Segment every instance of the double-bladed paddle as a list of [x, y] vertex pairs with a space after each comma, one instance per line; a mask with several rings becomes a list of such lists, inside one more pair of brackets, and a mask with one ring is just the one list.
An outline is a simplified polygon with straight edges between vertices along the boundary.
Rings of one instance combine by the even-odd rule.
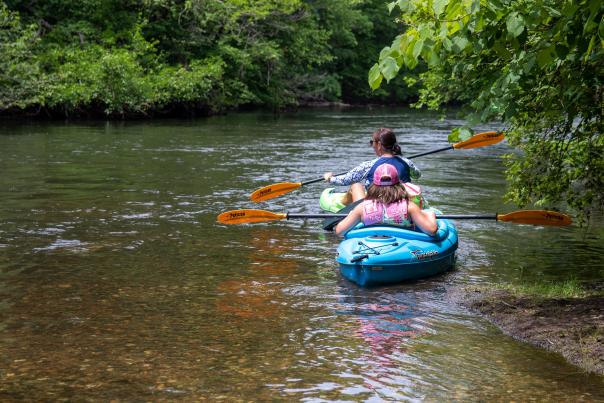
[[[446, 147], [410, 156], [408, 158], [414, 158], [453, 149], [468, 149], [482, 147], [500, 143], [504, 138], [503, 132], [490, 131], [476, 134], [468, 139]], [[259, 202], [271, 199], [290, 192], [302, 186], [323, 181], [324, 177], [304, 182], [282, 182], [260, 188], [253, 192], [250, 197], [253, 202]], [[335, 174], [334, 176], [344, 175], [346, 172]]]
[[[437, 215], [436, 219], [482, 219], [509, 222], [517, 224], [524, 224], [548, 226], [569, 226], [572, 222], [571, 218], [567, 215], [555, 211], [541, 210], [521, 210], [505, 214], [467, 215]], [[276, 213], [264, 210], [252, 209], [241, 209], [224, 212], [217, 216], [217, 221], [222, 224], [236, 224], [266, 222], [275, 220], [304, 219], [345, 218], [347, 214], [335, 213], [307, 214]]]

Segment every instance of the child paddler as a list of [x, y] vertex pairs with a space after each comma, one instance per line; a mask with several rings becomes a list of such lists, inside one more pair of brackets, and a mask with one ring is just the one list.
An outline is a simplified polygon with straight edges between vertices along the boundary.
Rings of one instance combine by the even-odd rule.
[[399, 178], [397, 168], [393, 165], [386, 163], [375, 168], [372, 177], [372, 183], [369, 187], [364, 201], [357, 205], [336, 227], [336, 234], [342, 236], [361, 221], [364, 225], [381, 224], [390, 224], [399, 225], [406, 228], [413, 228], [417, 227], [426, 234], [433, 235], [437, 230], [436, 216], [433, 212], [421, 209], [414, 203], [410, 203], [406, 190]]

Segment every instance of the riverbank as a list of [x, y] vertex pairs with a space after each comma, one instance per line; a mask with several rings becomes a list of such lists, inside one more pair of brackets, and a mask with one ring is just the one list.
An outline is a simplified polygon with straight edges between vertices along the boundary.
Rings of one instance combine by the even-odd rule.
[[604, 375], [604, 296], [601, 292], [581, 298], [551, 298], [529, 295], [521, 295], [506, 289], [479, 287], [469, 287], [456, 294], [459, 303], [474, 312], [478, 313], [497, 326], [507, 334], [514, 338], [562, 355], [566, 360], [588, 372]]
[[[38, 107], [24, 110], [0, 110], [0, 122], [49, 121], [75, 122], [100, 120], [121, 122], [126, 121], [158, 121], [174, 119], [192, 119], [243, 113], [262, 113], [278, 115], [283, 114], [290, 114], [305, 110], [324, 109], [356, 109], [363, 110], [380, 108], [409, 107], [410, 103], [417, 100], [413, 97], [410, 101], [398, 103], [369, 103], [365, 102], [351, 103], [342, 101], [332, 102], [327, 101], [321, 102], [302, 102], [278, 108], [271, 108], [261, 105], [248, 105], [231, 108], [213, 110], [205, 107], [186, 107], [177, 105], [156, 110], [149, 110], [144, 113], [138, 112], [127, 112], [117, 115], [107, 115], [102, 108], [91, 108], [79, 110], [68, 115], [62, 110], [43, 108]], [[458, 104], [451, 104], [453, 108]]]

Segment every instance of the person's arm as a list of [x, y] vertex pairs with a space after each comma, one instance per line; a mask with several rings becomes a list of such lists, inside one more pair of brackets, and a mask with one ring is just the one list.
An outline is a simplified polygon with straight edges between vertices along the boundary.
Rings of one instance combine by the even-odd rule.
[[425, 233], [429, 235], [434, 235], [438, 228], [434, 212], [420, 209], [415, 203], [409, 202], [408, 205], [408, 211], [414, 223]]
[[409, 171], [410, 177], [411, 179], [416, 180], [420, 178], [421, 176], [421, 170], [409, 159], [405, 157], [399, 156], [409, 167]]
[[325, 180], [333, 184], [337, 185], [346, 186], [350, 185], [354, 183], [361, 182], [366, 179], [367, 175], [375, 160], [367, 161], [362, 163], [357, 166], [344, 175], [337, 176], [333, 176], [333, 173], [329, 172], [324, 174]]
[[336, 235], [340, 236], [344, 236], [345, 233], [356, 226], [361, 220], [362, 216], [363, 202], [354, 208], [343, 220], [338, 223], [335, 229]]

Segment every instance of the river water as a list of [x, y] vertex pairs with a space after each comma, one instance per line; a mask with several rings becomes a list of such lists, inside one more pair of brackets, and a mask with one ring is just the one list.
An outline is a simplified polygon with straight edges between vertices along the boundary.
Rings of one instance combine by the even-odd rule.
[[[493, 400], [604, 401], [604, 378], [585, 374], [556, 355], [514, 340], [481, 318], [459, 307], [450, 296], [458, 286], [571, 279], [590, 280], [604, 277], [603, 229], [536, 227], [486, 221], [457, 220], [460, 242], [455, 270], [428, 280], [363, 290], [340, 277], [334, 258], [338, 238], [322, 230], [319, 221], [283, 221], [250, 225], [225, 226], [216, 223], [217, 213], [237, 208], [261, 208], [276, 212], [317, 213], [321, 182], [256, 206], [249, 201], [249, 193], [262, 186], [281, 181], [303, 181], [318, 178], [326, 171], [342, 172], [373, 156], [367, 142], [372, 131], [381, 126], [394, 128], [406, 153], [412, 154], [446, 146], [446, 133], [464, 122], [406, 109], [314, 110], [281, 115], [246, 113], [201, 119], [109, 123], [105, 122], [8, 124], [0, 125], [0, 400], [88, 400], [101, 401], [195, 400], [256, 401], [488, 401]], [[423, 173], [419, 181], [432, 205], [450, 214], [492, 213], [514, 211], [500, 199], [505, 190], [502, 155], [511, 150], [503, 143], [488, 148], [449, 151], [415, 159]]]

